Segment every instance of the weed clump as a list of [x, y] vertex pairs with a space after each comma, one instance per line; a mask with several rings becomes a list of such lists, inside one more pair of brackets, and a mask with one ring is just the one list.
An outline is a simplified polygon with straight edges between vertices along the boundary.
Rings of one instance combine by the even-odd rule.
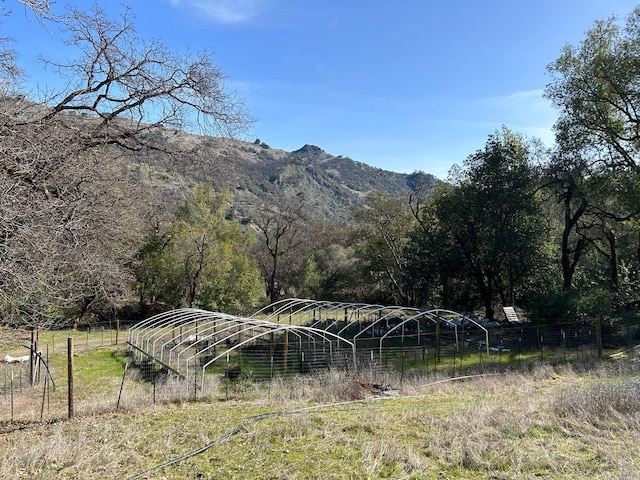
[[552, 399], [551, 404], [553, 412], [564, 418], [571, 417], [593, 422], [603, 419], [614, 419], [622, 415], [632, 415], [640, 413], [640, 379], [623, 379], [615, 381], [599, 380], [594, 383], [584, 386], [575, 386]]

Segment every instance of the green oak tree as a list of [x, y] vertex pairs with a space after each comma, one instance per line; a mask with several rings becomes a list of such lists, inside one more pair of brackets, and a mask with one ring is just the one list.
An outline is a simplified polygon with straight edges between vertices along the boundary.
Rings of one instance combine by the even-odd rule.
[[372, 192], [367, 196], [365, 205], [354, 210], [353, 217], [359, 227], [359, 256], [366, 262], [364, 278], [368, 278], [370, 285], [380, 293], [377, 301], [383, 301], [405, 305], [415, 305], [416, 299], [413, 281], [407, 277], [410, 271], [407, 267], [407, 260], [405, 256], [405, 250], [408, 240], [408, 235], [415, 221], [408, 207], [405, 203], [382, 192]]
[[488, 318], [494, 318], [494, 301], [499, 300], [503, 305], [512, 303], [519, 289], [539, 266], [545, 227], [540, 211], [536, 173], [532, 163], [536, 144], [505, 128], [489, 138], [484, 148], [469, 156], [450, 183], [441, 185], [434, 196], [429, 218], [423, 217], [422, 228], [430, 234], [432, 247], [439, 249], [438, 258], [443, 277], [467, 285], [471, 281]]
[[621, 167], [637, 170], [640, 146], [640, 71], [637, 66], [640, 62], [640, 6], [627, 16], [626, 23], [621, 25], [615, 17], [596, 22], [578, 46], [566, 45], [558, 59], [548, 66], [552, 79], [544, 93], [560, 111], [557, 129], [574, 143], [598, 151], [598, 155], [592, 155], [590, 159], [615, 168]]
[[[640, 177], [640, 72], [637, 67], [640, 62], [640, 7], [636, 7], [623, 22], [614, 17], [596, 22], [579, 45], [566, 45], [559, 58], [548, 66], [552, 79], [544, 93], [560, 111], [555, 128], [557, 149], [547, 170], [547, 183], [562, 208], [561, 261], [564, 291], [587, 285], [618, 292], [624, 278], [630, 279], [628, 266], [637, 262], [637, 219], [640, 212], [637, 189]], [[634, 245], [636, 254], [629, 256], [629, 245]]]
[[164, 302], [168, 307], [194, 307], [237, 314], [253, 309], [263, 300], [263, 285], [257, 265], [250, 260], [246, 253], [253, 238], [238, 225], [225, 219], [225, 209], [230, 199], [229, 192], [215, 193], [211, 187], [201, 186], [196, 188], [192, 198], [186, 199], [180, 206], [174, 219], [166, 225], [154, 225], [140, 254], [140, 262], [138, 268], [138, 286], [142, 301]]

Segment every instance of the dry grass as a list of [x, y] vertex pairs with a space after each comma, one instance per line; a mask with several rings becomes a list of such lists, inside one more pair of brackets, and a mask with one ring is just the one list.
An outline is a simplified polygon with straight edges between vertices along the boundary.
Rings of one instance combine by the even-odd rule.
[[554, 398], [551, 407], [556, 414], [561, 417], [581, 418], [586, 421], [595, 422], [614, 420], [627, 415], [633, 415], [640, 412], [640, 379], [635, 378], [598, 379], [585, 386], [575, 387], [561, 394]]
[[[390, 372], [358, 376], [349, 372], [333, 370], [313, 375], [274, 380], [269, 384], [207, 380], [205, 391], [195, 391], [190, 384], [170, 379], [156, 386], [154, 404], [152, 386], [131, 373], [126, 377], [118, 411], [116, 407], [125, 359], [99, 351], [93, 356], [88, 354], [79, 365], [89, 375], [79, 387], [77, 417], [66, 420], [64, 384], [53, 399], [54, 409], [39, 421], [42, 389], [25, 390], [17, 401], [18, 419], [7, 420], [4, 396], [0, 428], [0, 479], [60, 479], [127, 478], [207, 445], [211, 447], [176, 464], [149, 473], [145, 478], [360, 479], [386, 478], [577, 479], [636, 479], [640, 477], [640, 384], [635, 365], [607, 364], [553, 367], [543, 364], [526, 371], [452, 379], [442, 375], [405, 375], [402, 379]], [[105, 378], [95, 379], [98, 370], [88, 368], [100, 360], [107, 363]], [[244, 428], [224, 442], [213, 446], [213, 442], [242, 424]], [[275, 413], [256, 422], [255, 415]]]

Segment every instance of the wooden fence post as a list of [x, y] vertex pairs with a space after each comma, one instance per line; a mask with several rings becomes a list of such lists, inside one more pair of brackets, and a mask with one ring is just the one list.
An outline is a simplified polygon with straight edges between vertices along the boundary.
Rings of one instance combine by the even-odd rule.
[[602, 347], [603, 349], [602, 342], [601, 320], [601, 318], [600, 314], [596, 314], [595, 319], [596, 339], [597, 343], [597, 347], [598, 357], [602, 357]]
[[73, 372], [74, 368], [73, 353], [73, 338], [69, 336], [67, 340], [68, 354], [68, 417], [69, 419], [73, 418], [74, 410], [74, 399], [73, 392], [74, 388], [73, 381]]
[[35, 337], [35, 329], [31, 329], [30, 345], [29, 366], [30, 380], [30, 384], [32, 388], [35, 384], [35, 373], [36, 349], [37, 347]]

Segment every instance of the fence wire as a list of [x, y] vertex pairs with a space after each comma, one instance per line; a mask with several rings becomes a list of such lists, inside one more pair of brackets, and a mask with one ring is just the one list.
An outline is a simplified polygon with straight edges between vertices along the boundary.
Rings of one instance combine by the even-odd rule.
[[[256, 382], [270, 382], [276, 379], [291, 379], [327, 369], [353, 369], [358, 376], [372, 383], [399, 382], [411, 375], [435, 373], [454, 376], [481, 371], [497, 372], [519, 368], [527, 369], [542, 363], [585, 362], [599, 358], [601, 353], [606, 358], [618, 352], [626, 352], [626, 359], [635, 360], [640, 339], [640, 323], [635, 319], [613, 325], [604, 323], [599, 339], [594, 323], [546, 326], [537, 326], [525, 324], [489, 329], [487, 347], [485, 333], [471, 329], [461, 329], [455, 333], [443, 328], [438, 345], [432, 332], [424, 332], [420, 335], [412, 332], [385, 338], [368, 338], [358, 342], [355, 366], [350, 349], [335, 348], [330, 353], [299, 342], [291, 342], [288, 346], [268, 344], [248, 346], [210, 366], [203, 378], [186, 380], [174, 375], [148, 359], [124, 357], [122, 377], [114, 381], [113, 389], [97, 398], [95, 380], [85, 377], [75, 382], [78, 415], [164, 402], [184, 401], [202, 398], [227, 398], [241, 394]], [[33, 422], [64, 417], [67, 411], [66, 396], [67, 373], [62, 360], [50, 369], [56, 388], [40, 363], [0, 363], [0, 425], [15, 422]], [[89, 332], [54, 332], [38, 344], [44, 360], [66, 356], [66, 339], [71, 335], [75, 340], [75, 355], [82, 356], [103, 347], [119, 349], [124, 356], [124, 334], [99, 324]], [[29, 353], [26, 348], [16, 347], [24, 353]]]

